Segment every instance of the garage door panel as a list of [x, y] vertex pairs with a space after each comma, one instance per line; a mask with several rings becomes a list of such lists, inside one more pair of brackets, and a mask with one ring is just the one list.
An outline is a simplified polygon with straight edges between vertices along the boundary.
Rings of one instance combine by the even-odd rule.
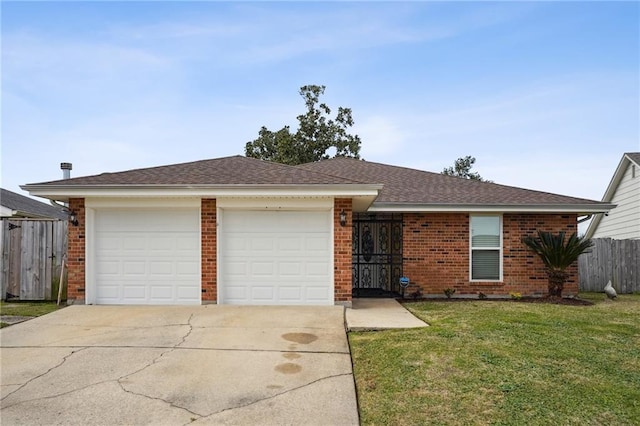
[[165, 286], [161, 286], [155, 285], [150, 290], [150, 299], [156, 301], [165, 301], [169, 302], [173, 300], [175, 296], [174, 295], [175, 288], [170, 285]]
[[245, 251], [249, 242], [246, 235], [242, 234], [236, 234], [232, 235], [229, 235], [225, 241], [225, 251], [231, 255], [239, 253]]
[[149, 248], [147, 249], [157, 255], [158, 254], [164, 253], [167, 255], [171, 255], [175, 250], [177, 242], [177, 236], [167, 236], [149, 235], [145, 235], [144, 248]]
[[103, 260], [98, 262], [96, 269], [98, 274], [103, 275], [117, 275], [121, 274], [120, 262], [114, 261]]
[[265, 262], [255, 261], [251, 262], [251, 266], [250, 271], [253, 276], [260, 277], [271, 277], [274, 273], [274, 264], [271, 262]]
[[115, 301], [119, 299], [120, 289], [119, 285], [114, 282], [113, 284], [105, 283], [97, 289], [98, 296], [103, 299], [111, 299]]
[[275, 238], [270, 236], [262, 237], [253, 237], [249, 235], [244, 238], [249, 238], [250, 243], [249, 245], [251, 250], [257, 253], [264, 252], [268, 253], [273, 251], [275, 246], [274, 241]]
[[95, 215], [96, 244], [95, 249], [95, 302], [107, 304], [196, 304], [200, 303], [199, 209], [165, 208], [150, 209], [97, 209]]
[[241, 259], [236, 260], [230, 260], [225, 263], [225, 275], [232, 278], [243, 278], [247, 276], [248, 264], [247, 260]]
[[279, 272], [281, 276], [288, 277], [294, 277], [301, 278], [303, 274], [303, 266], [298, 262], [290, 262], [284, 261], [279, 263]]
[[328, 237], [323, 235], [319, 236], [313, 236], [305, 238], [305, 250], [310, 251], [325, 251], [327, 246], [330, 246], [330, 242]]
[[303, 299], [303, 291], [300, 286], [295, 286], [291, 287], [285, 286], [281, 286], [279, 289], [279, 301], [289, 301], [291, 302], [296, 301]]
[[183, 252], [188, 252], [190, 256], [191, 252], [199, 250], [200, 244], [199, 239], [192, 238], [192, 235], [180, 235], [175, 238], [175, 248], [178, 253]]
[[307, 262], [305, 266], [306, 266], [306, 276], [310, 278], [322, 279], [323, 280], [330, 276], [330, 264], [327, 262]]
[[220, 303], [239, 304], [333, 304], [332, 265], [333, 244], [331, 238], [332, 218], [330, 211], [245, 211], [225, 210], [222, 216], [221, 232], [219, 237], [220, 247]]
[[170, 276], [174, 275], [174, 263], [153, 261], [149, 263], [149, 274], [155, 277], [160, 276], [164, 276], [168, 275]]
[[225, 302], [231, 303], [238, 302], [246, 301], [249, 297], [248, 290], [249, 292], [249, 287], [244, 285], [241, 286], [237, 285], [229, 285], [225, 287], [224, 293], [225, 295]]
[[303, 247], [303, 236], [286, 236], [278, 238], [278, 249], [281, 251], [290, 251], [299, 252]]
[[122, 245], [122, 250], [130, 252], [144, 252], [147, 248], [147, 237], [142, 234], [133, 234], [119, 233], [115, 236], [121, 237]]
[[179, 300], [191, 300], [200, 298], [201, 294], [201, 290], [195, 289], [191, 286], [186, 286], [182, 287], [176, 287], [176, 298]]
[[147, 297], [146, 290], [146, 286], [138, 284], [133, 284], [129, 283], [131, 284], [123, 286], [123, 297], [128, 301], [134, 301], [132, 300], [140, 301], [144, 301]]
[[306, 289], [307, 294], [306, 296], [308, 300], [317, 301], [323, 301], [330, 297], [329, 290], [324, 286], [307, 286]]
[[96, 248], [102, 252], [113, 251], [117, 251], [121, 249], [121, 238], [113, 236], [105, 235], [104, 233], [100, 234], [99, 232], [98, 237], [96, 244]]
[[257, 302], [272, 302], [274, 299], [274, 290], [273, 286], [255, 285], [251, 287], [251, 299]]
[[199, 276], [199, 263], [191, 261], [190, 262], [186, 261], [175, 261], [175, 267], [176, 275], [181, 277], [185, 277], [196, 278]]
[[122, 274], [126, 277], [130, 276], [141, 275], [145, 275], [147, 272], [146, 262], [142, 261], [135, 262], [133, 261], [127, 261], [123, 263]]

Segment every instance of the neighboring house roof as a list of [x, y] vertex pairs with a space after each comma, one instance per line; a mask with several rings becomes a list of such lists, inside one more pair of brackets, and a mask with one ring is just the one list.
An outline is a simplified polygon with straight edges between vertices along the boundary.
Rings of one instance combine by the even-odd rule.
[[[604, 203], [611, 203], [613, 200], [627, 170], [630, 165], [635, 166], [636, 170], [636, 174], [640, 173], [640, 152], [633, 152], [629, 153], [624, 153], [603, 196], [602, 201]], [[602, 221], [604, 215], [600, 214], [595, 216], [589, 225], [585, 235], [588, 238], [592, 238], [596, 232]], [[640, 210], [640, 199], [636, 198], [635, 202], [639, 204], [638, 207]]]
[[5, 189], [0, 189], [0, 205], [4, 208], [11, 212], [8, 216], [13, 217], [40, 218], [48, 218], [65, 220], [69, 217], [62, 208], [55, 207], [24, 196]]
[[328, 195], [354, 197], [354, 210], [359, 211], [507, 211], [590, 213], [607, 211], [614, 206], [605, 203], [449, 176], [412, 169], [346, 158], [337, 158], [296, 166], [291, 166], [238, 156], [90, 176], [56, 181], [24, 185], [23, 189], [40, 196], [65, 201], [72, 197], [133, 195], [138, 196], [168, 195], [175, 196], [209, 196]]
[[592, 211], [607, 211], [612, 207], [596, 201], [513, 187], [413, 169], [345, 158], [335, 158], [300, 166], [308, 170], [312, 170], [356, 180], [383, 183], [383, 188], [372, 206], [371, 211], [407, 210], [440, 211], [486, 209], [492, 208], [503, 211], [527, 209], [527, 211], [552, 210], [586, 213]]

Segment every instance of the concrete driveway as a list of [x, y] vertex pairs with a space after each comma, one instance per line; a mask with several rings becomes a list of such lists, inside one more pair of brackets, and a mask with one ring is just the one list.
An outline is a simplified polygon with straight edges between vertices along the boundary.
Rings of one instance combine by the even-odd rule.
[[0, 330], [2, 396], [0, 418], [2, 425], [73, 424], [181, 425], [216, 424], [320, 424], [351, 425], [358, 424], [356, 395], [342, 307], [252, 307], [208, 305], [189, 307], [71, 306], [51, 314]]

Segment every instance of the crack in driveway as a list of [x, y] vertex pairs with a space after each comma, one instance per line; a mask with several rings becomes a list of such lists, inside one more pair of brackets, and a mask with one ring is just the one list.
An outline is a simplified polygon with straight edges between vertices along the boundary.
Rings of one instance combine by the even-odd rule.
[[233, 410], [244, 408], [257, 404], [261, 402], [273, 399], [278, 397], [313, 385], [320, 382], [331, 379], [341, 377], [353, 377], [353, 373], [343, 373], [339, 374], [331, 375], [319, 378], [307, 383], [300, 385], [272, 395], [249, 402], [231, 407], [228, 407], [218, 411], [207, 414], [202, 416], [202, 418], [206, 418], [220, 414], [228, 411]]
[[22, 384], [16, 389], [12, 391], [0, 399], [0, 401], [3, 401], [10, 396], [14, 394], [22, 389], [30, 383], [38, 379], [43, 377], [65, 364], [68, 359], [75, 354], [83, 350], [87, 349], [87, 347], [82, 347], [78, 350], [74, 350], [69, 354], [64, 356], [62, 360], [56, 365], [51, 367], [46, 371], [42, 373], [31, 378]]
[[185, 407], [177, 405], [172, 402], [159, 397], [156, 397], [142, 393], [132, 391], [126, 388], [124, 383], [122, 381], [149, 368], [160, 361], [166, 355], [178, 349], [180, 345], [184, 343], [193, 330], [193, 325], [191, 324], [194, 314], [191, 314], [186, 324], [180, 324], [183, 325], [188, 325], [189, 327], [188, 331], [182, 337], [179, 343], [175, 344], [174, 346], [163, 352], [146, 365], [135, 371], [120, 377], [116, 381], [119, 386], [124, 392], [154, 400], [160, 401], [165, 403], [172, 407], [181, 409], [193, 415], [200, 417], [202, 416], [201, 414], [194, 412]]
[[[120, 381], [142, 371], [160, 361], [163, 356], [177, 349], [179, 345], [183, 344], [193, 330], [191, 323], [194, 314], [191, 314], [187, 322], [188, 323], [170, 324], [180, 326], [189, 325], [189, 330], [180, 339], [180, 341], [153, 359], [150, 363], [135, 371], [122, 376], [116, 379], [104, 380], [88, 384], [68, 391], [42, 397], [19, 401], [13, 404], [3, 406], [3, 408], [7, 408], [22, 404], [40, 400], [44, 400], [56, 398], [84, 390], [97, 385], [114, 382], [117, 383], [124, 392], [148, 398], [162, 401], [176, 408], [182, 409], [192, 414], [196, 414], [186, 408], [175, 405], [168, 401], [142, 394], [138, 394], [127, 390]], [[130, 346], [126, 347], [121, 345], [105, 346], [28, 346], [17, 346], [17, 348], [29, 348], [39, 349], [60, 348], [69, 348], [73, 351], [64, 357], [59, 363], [51, 367], [46, 371], [31, 378], [22, 384], [16, 383], [19, 387], [9, 393], [0, 399], [2, 401], [19, 391], [32, 382], [43, 377], [64, 365], [71, 356], [87, 349], [102, 348], [107, 348], [120, 349], [124, 348], [147, 349], [163, 349], [166, 347], [150, 347]], [[139, 327], [142, 328], [155, 328], [153, 327]], [[133, 329], [137, 327], [126, 327]], [[6, 348], [16, 348], [9, 346]]]

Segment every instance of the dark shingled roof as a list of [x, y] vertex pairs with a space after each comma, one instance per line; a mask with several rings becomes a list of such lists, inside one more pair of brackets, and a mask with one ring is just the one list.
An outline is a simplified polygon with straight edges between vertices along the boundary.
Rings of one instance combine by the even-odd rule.
[[49, 205], [13, 192], [5, 189], [0, 189], [0, 204], [5, 207], [18, 212], [19, 215], [23, 217], [49, 218], [66, 220], [68, 216], [62, 209]]
[[298, 166], [309, 170], [372, 183], [381, 183], [385, 185], [373, 205], [400, 204], [459, 205], [547, 205], [600, 204], [596, 201], [583, 199], [485, 182], [407, 168], [346, 158], [335, 158]]
[[428, 206], [581, 206], [598, 207], [601, 202], [455, 177], [413, 169], [341, 157], [297, 166], [286, 165], [240, 156], [222, 158], [111, 173], [26, 185], [26, 189], [32, 190], [36, 187], [78, 188], [131, 186], [184, 187], [200, 185], [210, 187], [243, 186], [358, 185], [384, 185], [373, 205], [378, 206], [392, 205], [405, 206], [415, 205]]
[[640, 152], [634, 152], [630, 153], [625, 153], [632, 161], [639, 165], [640, 165]]
[[352, 180], [301, 168], [240, 156], [233, 156], [224, 158], [204, 160], [186, 163], [96, 175], [28, 185], [37, 185], [50, 184], [58, 186], [94, 186], [141, 185], [208, 185], [212, 186], [239, 185], [305, 185], [346, 184], [360, 183]]

